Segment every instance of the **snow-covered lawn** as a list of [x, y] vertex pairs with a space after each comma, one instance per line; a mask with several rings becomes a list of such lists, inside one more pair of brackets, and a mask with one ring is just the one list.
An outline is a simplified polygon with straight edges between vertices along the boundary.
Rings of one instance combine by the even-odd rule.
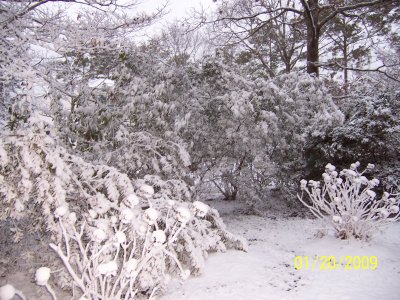
[[[319, 220], [281, 217], [260, 217], [252, 215], [243, 215], [234, 210], [229, 211], [223, 208], [229, 203], [210, 202], [219, 209], [228, 228], [234, 233], [244, 236], [249, 242], [249, 252], [229, 251], [224, 254], [213, 254], [209, 256], [204, 273], [196, 278], [191, 278], [182, 285], [177, 282], [171, 284], [167, 293], [161, 300], [193, 300], [286, 299], [333, 299], [337, 300], [356, 299], [380, 299], [389, 300], [400, 299], [400, 223], [392, 224], [383, 232], [376, 234], [370, 242], [363, 242], [356, 240], [344, 241], [333, 238], [333, 232], [327, 231], [324, 225]], [[343, 256], [376, 256], [378, 260], [378, 266], [376, 270], [344, 270], [344, 266], [337, 270], [320, 270], [320, 261], [313, 270], [310, 262], [309, 270], [295, 270], [294, 265], [294, 259], [297, 255], [308, 256], [311, 262], [315, 256], [335, 256], [338, 260]], [[326, 231], [327, 235], [317, 238], [316, 233], [320, 230]]]

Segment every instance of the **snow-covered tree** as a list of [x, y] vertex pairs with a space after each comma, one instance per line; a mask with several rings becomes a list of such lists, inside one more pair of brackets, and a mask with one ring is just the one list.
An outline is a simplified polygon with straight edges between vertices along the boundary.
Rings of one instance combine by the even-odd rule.
[[[96, 70], [87, 72], [88, 76], [83, 80], [78, 70], [71, 72], [76, 81], [73, 88], [79, 91], [77, 97], [72, 99], [71, 106], [63, 107], [64, 95], [54, 89], [51, 95], [52, 100], [52, 113], [55, 117], [56, 124], [65, 143], [91, 160], [112, 165], [127, 173], [132, 178], [136, 178], [146, 174], [172, 175], [179, 178], [183, 169], [190, 164], [190, 159], [185, 150], [185, 145], [174, 132], [174, 124], [177, 120], [178, 100], [172, 97], [180, 97], [179, 91], [175, 91], [167, 81], [169, 70], [146, 53], [141, 53], [140, 49], [132, 45], [129, 49], [88, 53], [85, 58], [80, 56], [72, 58], [70, 63], [72, 69], [81, 67]], [[99, 64], [105, 71], [99, 70]]]
[[[240, 71], [217, 61], [213, 64], [207, 63], [203, 76], [211, 83], [202, 85], [202, 92], [210, 90], [208, 97], [203, 95], [202, 106], [211, 109], [198, 112], [199, 116], [192, 115], [197, 120], [203, 119], [202, 131], [197, 135], [203, 139], [192, 148], [191, 153], [194, 163], [198, 157], [203, 159], [203, 165], [199, 164], [206, 172], [207, 181], [212, 181], [227, 198], [234, 197], [240, 189], [251, 202], [266, 197], [262, 193], [270, 183], [285, 185], [291, 182], [304, 171], [304, 150], [309, 135], [322, 136], [330, 129], [342, 123], [343, 116], [331, 99], [322, 81], [309, 76], [296, 73], [279, 76], [273, 79], [256, 78], [252, 80], [240, 75]], [[197, 133], [190, 135], [196, 139]], [[194, 147], [204, 147], [199, 150]]]
[[[28, 115], [27, 111], [41, 104], [43, 96], [38, 97], [38, 88], [43, 89], [42, 94], [46, 94], [46, 87], [50, 86], [68, 95], [73, 97], [68, 86], [71, 82], [66, 78], [62, 82], [52, 80], [51, 71], [47, 66], [51, 62], [62, 59], [65, 54], [71, 52], [84, 54], [91, 49], [107, 49], [116, 47], [118, 40], [122, 40], [155, 21], [163, 13], [162, 7], [149, 16], [137, 11], [137, 1], [119, 1], [113, 0], [85, 1], [59, 1], [1, 1], [0, 30], [2, 38], [0, 42], [0, 50], [2, 54], [2, 62], [0, 67], [3, 95], [7, 96], [3, 102], [2, 115], [6, 117], [4, 110], [12, 112], [9, 126], [14, 126], [17, 120], [26, 121]], [[46, 103], [39, 108], [46, 107]]]

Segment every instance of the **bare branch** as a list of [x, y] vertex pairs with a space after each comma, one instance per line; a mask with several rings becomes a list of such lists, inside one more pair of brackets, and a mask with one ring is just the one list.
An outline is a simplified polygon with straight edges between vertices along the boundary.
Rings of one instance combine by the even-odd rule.
[[332, 62], [334, 63], [324, 64], [319, 64], [320, 67], [337, 67], [341, 69], [346, 70], [360, 72], [376, 72], [382, 74], [388, 78], [393, 80], [397, 82], [400, 82], [400, 78], [397, 78], [392, 75], [388, 73], [386, 69], [392, 67], [399, 66], [398, 64], [390, 65], [386, 65], [384, 64], [378, 67], [374, 68], [360, 68], [345, 66], [342, 65], [338, 62]]
[[[296, 9], [288, 7], [280, 7], [278, 8], [267, 11], [264, 11], [247, 16], [237, 17], [224, 17], [216, 19], [216, 20], [205, 22], [205, 24], [209, 23], [213, 23], [222, 21], [227, 20], [237, 21], [249, 19], [253, 19], [259, 16], [268, 14], [272, 14], [278, 12], [280, 12], [279, 16], [283, 13], [288, 12], [294, 12], [294, 13], [302, 15], [304, 13]], [[277, 17], [273, 17], [263, 22], [268, 22], [276, 18]]]

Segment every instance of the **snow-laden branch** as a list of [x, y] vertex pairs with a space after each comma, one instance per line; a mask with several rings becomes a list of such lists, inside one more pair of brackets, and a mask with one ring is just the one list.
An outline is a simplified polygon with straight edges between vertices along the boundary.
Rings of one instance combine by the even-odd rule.
[[[280, 16], [282, 13], [291, 12], [301, 15], [303, 12], [294, 8], [288, 7], [279, 7], [274, 9], [258, 12], [251, 15], [245, 16], [236, 17], [234, 16], [227, 16], [221, 17], [211, 21], [207, 21], [203, 23], [206, 23], [204, 24], [218, 22], [227, 20], [240, 21], [238, 20], [254, 19], [260, 16], [266, 15], [273, 14], [278, 12]], [[275, 16], [270, 18], [269, 18], [263, 22], [269, 22], [278, 17]]]
[[389, 72], [388, 73], [388, 68], [392, 68], [400, 66], [399, 64], [395, 64], [389, 65], [383, 64], [377, 67], [373, 68], [360, 68], [349, 66], [345, 66], [340, 63], [336, 61], [335, 62], [329, 63], [322, 63], [318, 65], [321, 67], [328, 67], [326, 68], [333, 67], [337, 67], [343, 70], [347, 70], [351, 71], [360, 72], [371, 73], [371, 72], [375, 73], [379, 73], [384, 75], [386, 77], [397, 82], [400, 82], [400, 77], [394, 75]]
[[362, 8], [368, 8], [372, 7], [389, 5], [397, 3], [400, 4], [400, 0], [373, 0], [375, 1], [358, 2], [360, 3], [352, 4], [348, 4], [343, 6], [329, 5], [325, 5], [321, 6], [320, 10], [334, 10], [331, 12], [324, 18], [319, 22], [318, 26], [321, 27], [323, 26], [338, 15], [338, 14], [353, 11]]

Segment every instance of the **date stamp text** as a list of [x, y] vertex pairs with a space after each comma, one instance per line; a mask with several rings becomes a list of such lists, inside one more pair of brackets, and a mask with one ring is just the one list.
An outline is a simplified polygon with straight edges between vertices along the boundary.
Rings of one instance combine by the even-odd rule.
[[377, 256], [343, 256], [339, 257], [333, 256], [317, 256], [313, 257], [305, 256], [296, 256], [294, 259], [294, 265], [295, 269], [300, 270], [373, 270], [377, 269], [378, 265], [378, 260]]

